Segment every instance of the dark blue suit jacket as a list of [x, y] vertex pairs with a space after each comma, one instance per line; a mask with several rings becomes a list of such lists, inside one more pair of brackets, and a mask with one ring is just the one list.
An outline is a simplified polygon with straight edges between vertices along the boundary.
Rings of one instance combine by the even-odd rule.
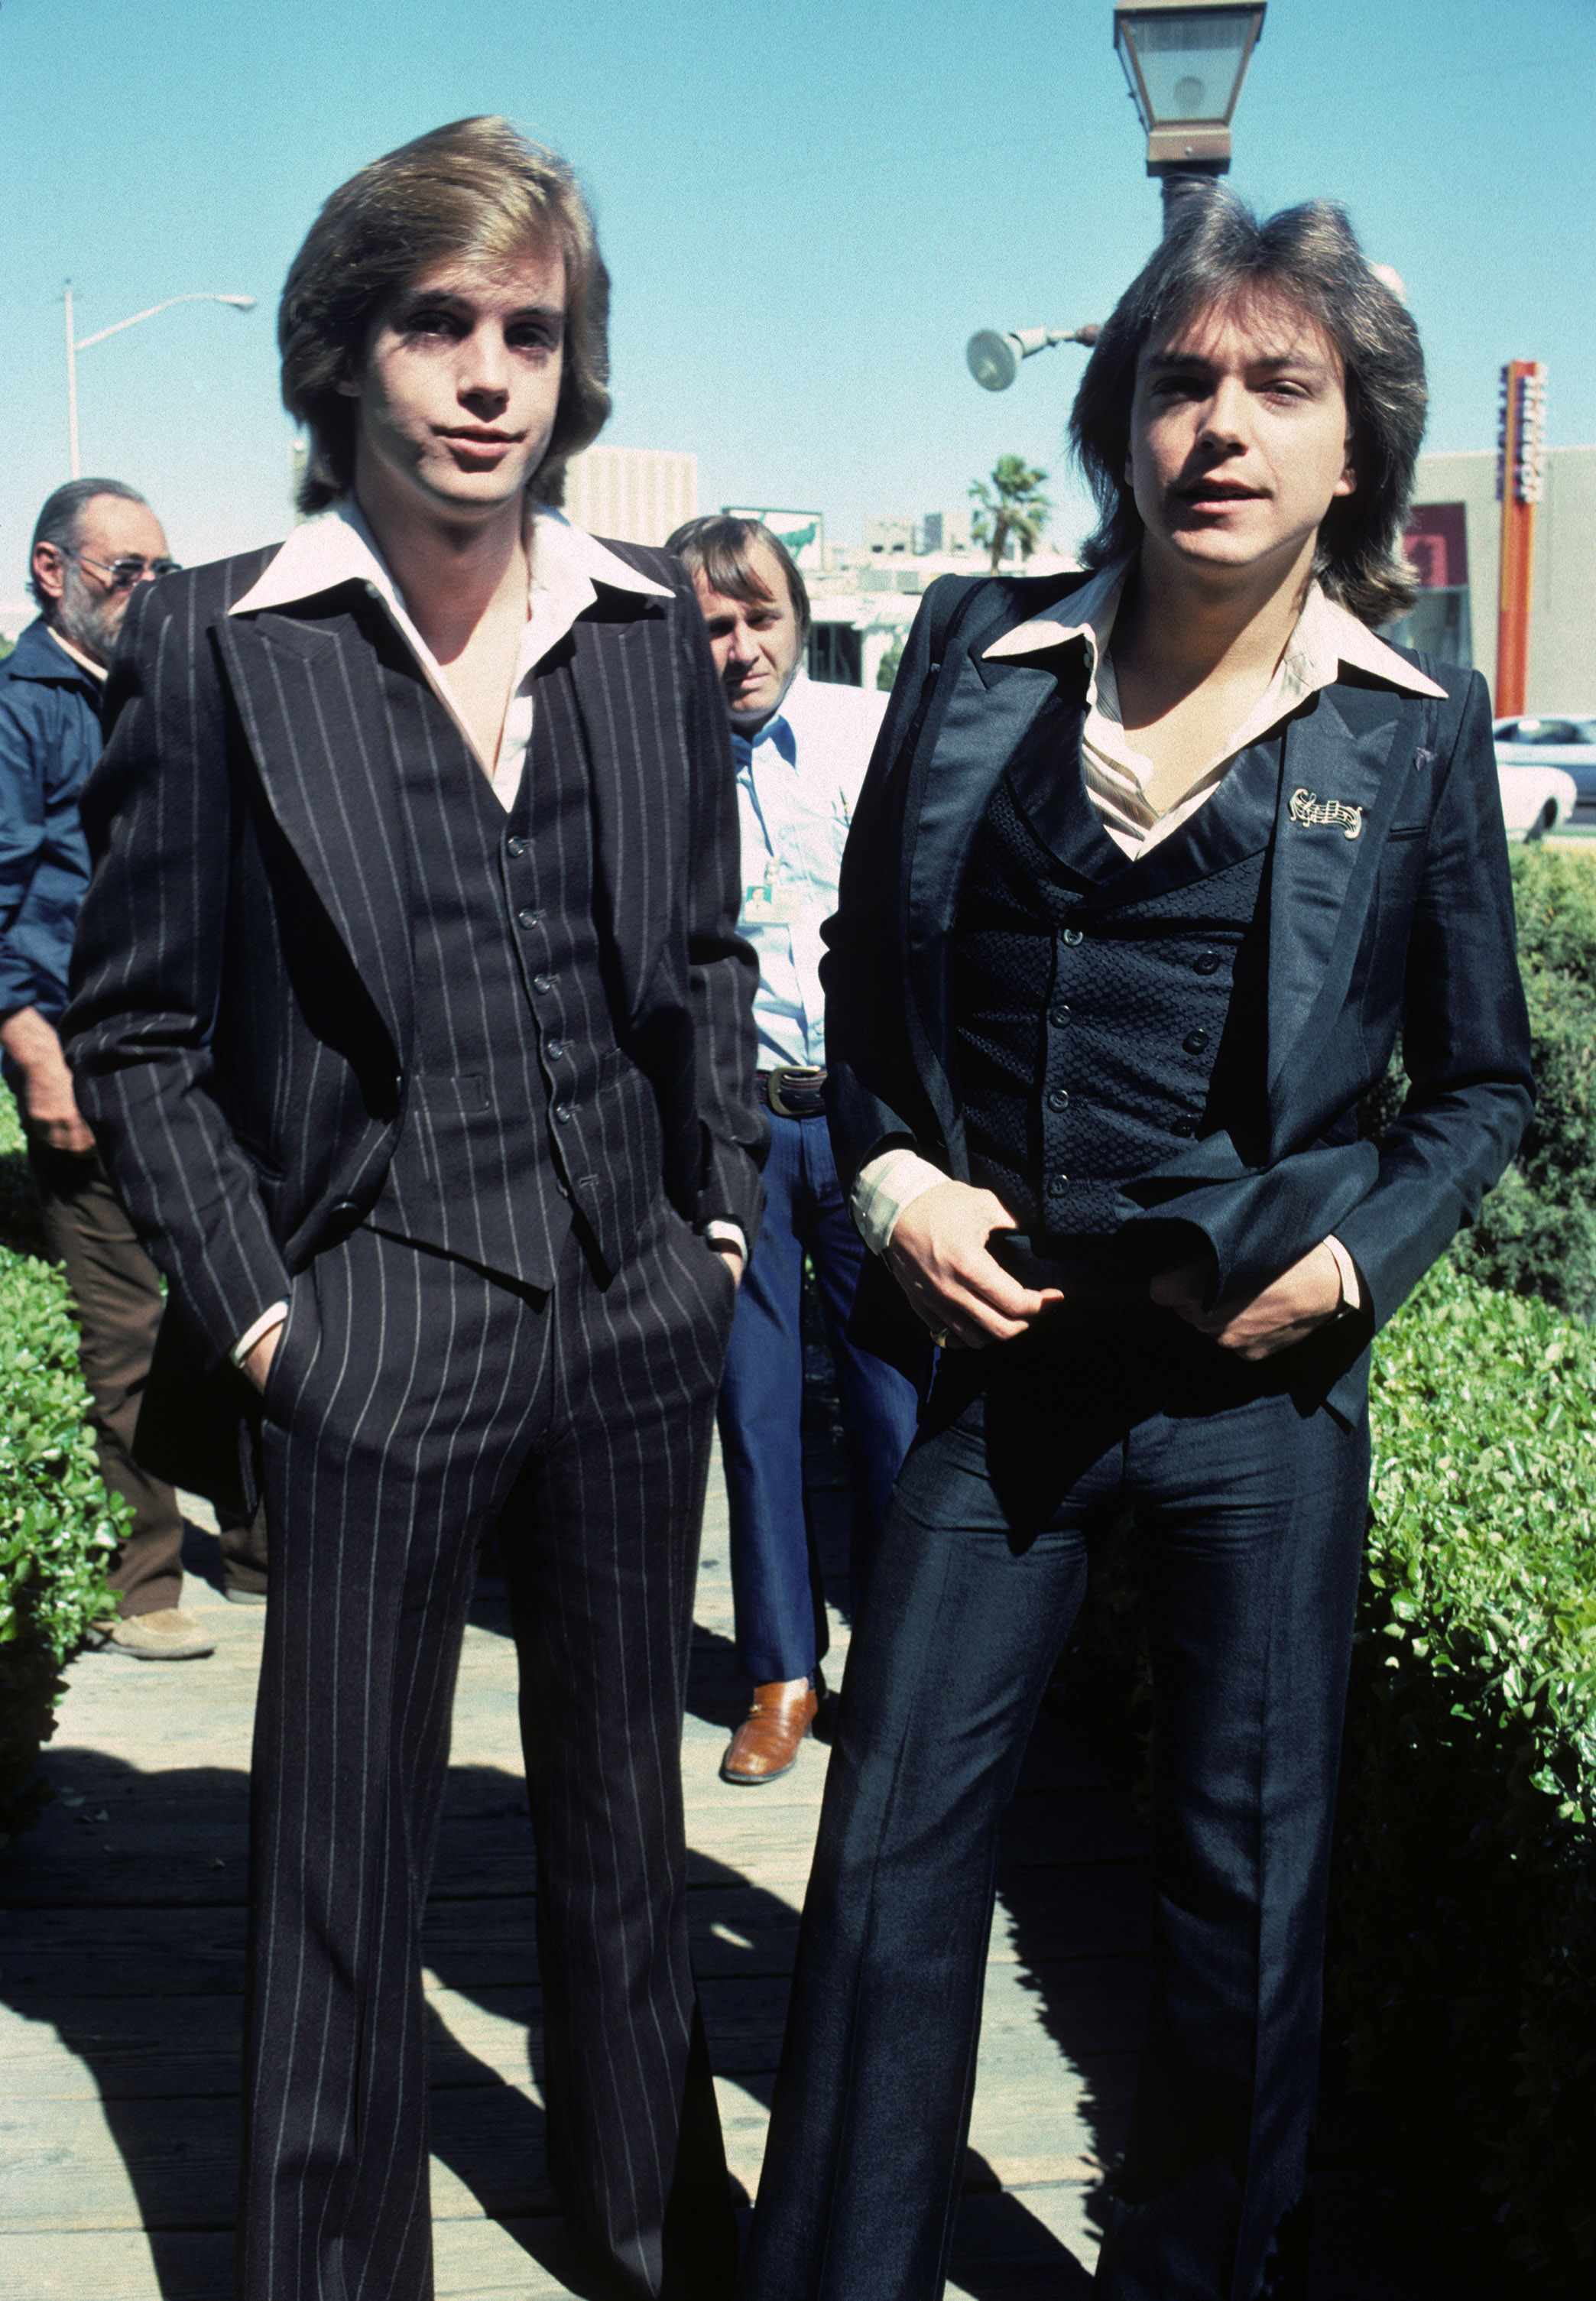
[[[1189, 1143], [1125, 1194], [1127, 1220], [1189, 1223], [1215, 1257], [1214, 1301], [1253, 1292], [1333, 1230], [1358, 1263], [1375, 1326], [1386, 1321], [1497, 1179], [1516, 1150], [1533, 1108], [1530, 1047], [1486, 691], [1478, 674], [1424, 660], [1447, 700], [1408, 696], [1358, 673], [1319, 691], [1289, 721], [1272, 869], [1267, 1017], [1268, 1140], [1241, 1146], [1220, 1131]], [[1086, 690], [1081, 643], [1030, 662], [984, 657], [999, 634], [1047, 611], [1084, 577], [940, 582], [917, 616], [852, 826], [823, 966], [831, 1134], [845, 1189], [876, 1151], [907, 1142], [957, 1179], [968, 1179], [948, 986], [951, 936], [971, 844], [995, 785], [1045, 707], [1065, 706], [1060, 739], [1077, 745]], [[1356, 1109], [1385, 1074], [1400, 1034], [1411, 1089], [1401, 1114], [1380, 1142], [1357, 1139]], [[1293, 817], [1290, 796], [1302, 790], [1363, 810], [1359, 835]]]

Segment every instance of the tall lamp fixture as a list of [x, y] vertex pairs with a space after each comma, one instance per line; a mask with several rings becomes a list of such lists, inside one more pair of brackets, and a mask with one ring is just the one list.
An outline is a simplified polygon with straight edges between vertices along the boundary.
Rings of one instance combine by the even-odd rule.
[[1203, 194], [1231, 167], [1231, 124], [1253, 49], [1260, 38], [1266, 5], [1211, 4], [1211, 0], [1116, 0], [1114, 41], [1147, 136], [1147, 172], [1162, 182], [1166, 231], [1184, 199]]
[[253, 296], [196, 292], [169, 297], [122, 321], [80, 339], [75, 338], [74, 302], [71, 283], [67, 281], [64, 292], [68, 406], [71, 478], [81, 477], [79, 436], [76, 360], [78, 353], [175, 305], [197, 301], [207, 301], [225, 305], [244, 312], [254, 309], [256, 300]]

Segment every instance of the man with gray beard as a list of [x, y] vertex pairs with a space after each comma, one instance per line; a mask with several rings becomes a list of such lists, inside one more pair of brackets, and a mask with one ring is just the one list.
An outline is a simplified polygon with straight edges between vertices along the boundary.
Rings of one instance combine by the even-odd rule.
[[106, 1636], [115, 1648], [151, 1661], [194, 1658], [213, 1650], [198, 1620], [180, 1611], [182, 1524], [174, 1491], [133, 1462], [131, 1443], [162, 1308], [157, 1276], [115, 1194], [78, 1104], [58, 1033], [77, 914], [89, 875], [79, 811], [80, 788], [101, 750], [100, 704], [106, 667], [135, 587], [173, 568], [156, 515], [130, 487], [92, 477], [59, 487], [42, 507], [30, 550], [30, 589], [42, 611], [0, 669], [0, 1061], [22, 1117], [51, 1254], [63, 1266], [77, 1306], [102, 1476], [130, 1505], [133, 1523], [110, 1576], [121, 1610]]

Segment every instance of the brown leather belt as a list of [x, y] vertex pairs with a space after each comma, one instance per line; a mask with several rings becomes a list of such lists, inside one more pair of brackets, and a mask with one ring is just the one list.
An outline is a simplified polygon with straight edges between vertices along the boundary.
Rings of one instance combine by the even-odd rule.
[[807, 1066], [781, 1066], [756, 1074], [761, 1094], [770, 1110], [782, 1117], [798, 1118], [824, 1115], [823, 1088], [827, 1074], [823, 1068]]

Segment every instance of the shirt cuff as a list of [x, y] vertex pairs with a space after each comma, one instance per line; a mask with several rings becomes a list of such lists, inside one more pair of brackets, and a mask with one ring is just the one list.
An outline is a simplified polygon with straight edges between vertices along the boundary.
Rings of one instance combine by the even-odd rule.
[[259, 1341], [285, 1323], [288, 1313], [288, 1302], [285, 1300], [272, 1305], [245, 1331], [230, 1353], [231, 1362], [235, 1368], [241, 1370], [249, 1353]]
[[724, 1245], [734, 1248], [740, 1258], [746, 1263], [748, 1259], [746, 1234], [740, 1225], [728, 1218], [713, 1218], [706, 1224], [703, 1234], [714, 1247]]
[[916, 1198], [950, 1179], [944, 1172], [910, 1149], [903, 1147], [882, 1153], [866, 1162], [856, 1177], [849, 1202], [856, 1227], [868, 1250], [878, 1256], [885, 1252], [899, 1216]]
[[1360, 1277], [1350, 1252], [1336, 1236], [1330, 1234], [1323, 1242], [1335, 1261], [1341, 1279], [1341, 1302], [1342, 1309], [1358, 1309], [1364, 1308], [1364, 1295]]

